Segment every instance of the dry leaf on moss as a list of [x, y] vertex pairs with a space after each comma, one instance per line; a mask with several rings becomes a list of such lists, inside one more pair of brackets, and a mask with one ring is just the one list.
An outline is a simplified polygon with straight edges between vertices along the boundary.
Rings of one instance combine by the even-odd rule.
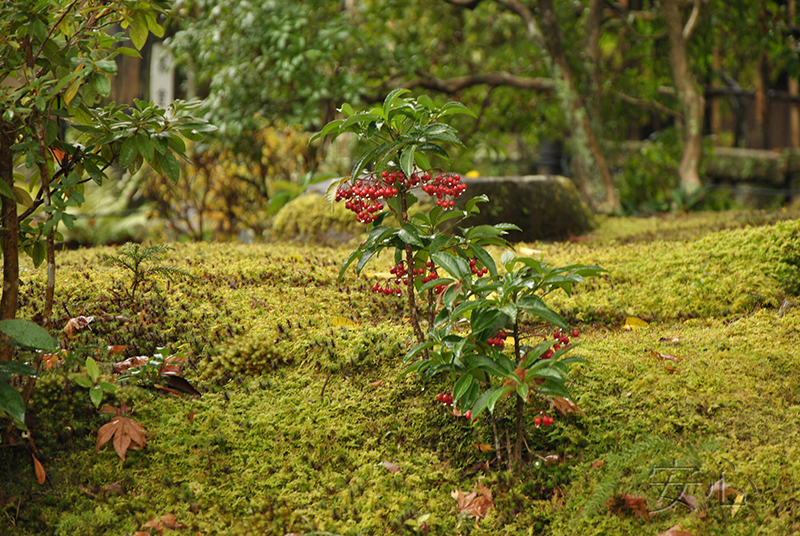
[[555, 409], [563, 416], [567, 416], [570, 414], [574, 414], [585, 415], [583, 411], [573, 402], [566, 398], [556, 397], [551, 400], [551, 409]]
[[493, 451], [495, 449], [489, 444], [481, 444], [471, 443], [472, 446], [484, 453]]
[[681, 527], [676, 525], [672, 527], [666, 531], [658, 534], [658, 536], [694, 536], [693, 534], [682, 530]]
[[605, 459], [597, 459], [592, 463], [591, 468], [591, 470], [594, 470], [603, 467], [605, 463]]
[[117, 363], [113, 363], [113, 370], [117, 373], [121, 373], [133, 368], [139, 367], [148, 363], [150, 357], [144, 356], [134, 356]]
[[43, 485], [46, 479], [46, 472], [43, 466], [36, 457], [36, 456], [32, 454], [37, 481], [39, 485]]
[[[155, 530], [156, 534], [163, 535], [164, 529], [179, 530], [189, 528], [185, 524], [178, 522], [176, 516], [172, 514], [166, 514], [159, 518], [155, 518], [145, 523], [142, 527], [143, 528]], [[135, 534], [152, 534], [149, 530], [145, 532], [138, 532]]]
[[656, 352], [654, 350], [651, 355], [658, 358], [663, 361], [669, 360], [677, 363], [683, 360], [685, 358], [682, 356], [678, 356]]
[[79, 316], [69, 320], [64, 328], [64, 332], [66, 336], [71, 340], [79, 330], [80, 331], [86, 328], [95, 320], [95, 316]]
[[395, 474], [401, 471], [399, 465], [386, 461], [382, 461], [381, 463], [390, 473]]
[[682, 491], [678, 498], [678, 502], [693, 511], [699, 510], [700, 506], [699, 500], [695, 497]]
[[607, 501], [608, 515], [617, 514], [621, 516], [632, 515], [648, 520], [652, 517], [647, 508], [647, 504], [645, 498], [627, 494], [621, 495], [616, 495]]
[[740, 491], [731, 487], [721, 477], [721, 479], [713, 483], [708, 491], [707, 498], [711, 498], [713, 497], [720, 502], [726, 502], [728, 495], [738, 495], [742, 493]]
[[459, 490], [455, 490], [450, 494], [457, 502], [459, 513], [474, 516], [479, 520], [486, 516], [489, 509], [494, 507], [493, 499], [490, 490], [478, 482], [471, 493], [467, 494]]
[[374, 382], [372, 382], [371, 381], [370, 386], [375, 387], [377, 387], [381, 385], [383, 380], [378, 380]]
[[[121, 415], [118, 408], [114, 408], [110, 406], [106, 406], [100, 411], [104, 412], [117, 413], [110, 422], [104, 425], [99, 429], [97, 441], [96, 452], [106, 443], [113, 438], [113, 445], [116, 452], [123, 462], [125, 461], [125, 454], [129, 448], [144, 448], [146, 445], [145, 430], [139, 423], [132, 419]], [[139, 445], [131, 447], [132, 443]]]

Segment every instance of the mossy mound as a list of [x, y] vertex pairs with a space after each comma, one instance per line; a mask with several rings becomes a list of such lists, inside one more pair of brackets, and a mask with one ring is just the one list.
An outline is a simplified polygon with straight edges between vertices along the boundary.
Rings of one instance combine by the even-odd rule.
[[597, 247], [583, 243], [530, 245], [548, 262], [558, 264], [580, 261], [608, 268], [609, 273], [577, 288], [573, 296], [553, 295], [553, 301], [567, 316], [579, 321], [622, 319], [627, 316], [636, 316], [649, 320], [664, 320], [699, 317], [719, 317], [746, 313], [763, 307], [778, 308], [784, 299], [795, 296], [800, 288], [800, 221], [789, 221], [770, 226], [723, 231], [710, 234], [696, 241], [676, 242], [631, 243], [612, 247]]
[[356, 221], [354, 213], [346, 209], [342, 203], [336, 203], [332, 208], [327, 202], [324, 197], [316, 193], [309, 192], [287, 203], [274, 219], [272, 230], [277, 237], [335, 243], [347, 243], [354, 239], [364, 232], [363, 226]]
[[[402, 356], [412, 342], [401, 299], [374, 295], [370, 278], [337, 280], [338, 269], [349, 248], [303, 247], [290, 243], [242, 246], [214, 244], [180, 245], [165, 261], [193, 273], [195, 279], [161, 286], [132, 305], [112, 292], [126, 281], [125, 273], [96, 263], [98, 250], [65, 251], [59, 258], [56, 311], [124, 317], [128, 320], [97, 322], [72, 340], [61, 337], [70, 355], [62, 366], [42, 377], [29, 411], [42, 422], [30, 426], [50, 481], [37, 485], [29, 451], [21, 445], [0, 449], [0, 505], [5, 513], [0, 532], [12, 535], [133, 534], [150, 521], [171, 513], [193, 534], [416, 534], [415, 522], [427, 515], [427, 534], [518, 535], [659, 534], [676, 525], [697, 536], [794, 534], [800, 530], [796, 484], [800, 479], [800, 356], [800, 307], [777, 307], [795, 291], [798, 274], [798, 221], [769, 226], [721, 231], [695, 240], [640, 243], [591, 242], [519, 245], [518, 254], [544, 255], [546, 261], [600, 264], [610, 272], [577, 288], [574, 297], [548, 297], [581, 331], [577, 353], [588, 360], [573, 369], [572, 397], [585, 414], [562, 416], [544, 400], [533, 399], [525, 419], [525, 468], [516, 476], [495, 460], [493, 423], [484, 417], [470, 424], [434, 401], [448, 386], [443, 378], [424, 383], [414, 377], [400, 377]], [[108, 445], [95, 454], [96, 429], [108, 418], [94, 413], [86, 391], [73, 382], [82, 361], [128, 331], [135, 352], [156, 341], [194, 349], [185, 375], [204, 395], [198, 399], [179, 398], [163, 391], [130, 386], [107, 398], [111, 404], [128, 403], [149, 435], [146, 449], [129, 451], [124, 465]], [[495, 506], [480, 523], [458, 512], [452, 491], [471, 491], [479, 480], [492, 491]], [[694, 512], [659, 495], [664, 489], [652, 475], [680, 478], [689, 467], [692, 479], [685, 491], [702, 506]], [[627, 494], [644, 499], [653, 519], [608, 513], [608, 499]], [[45, 272], [28, 267], [24, 274], [25, 318], [35, 314]], [[513, 442], [513, 399], [499, 402], [495, 418], [503, 458], [508, 429]], [[723, 476], [735, 493], [721, 503], [708, 498], [709, 487]], [[628, 313], [651, 320], [648, 328], [626, 331], [620, 323]], [[536, 428], [532, 420], [540, 409], [555, 417], [555, 426]], [[733, 307], [739, 293], [753, 297], [753, 306]], [[391, 261], [387, 256], [367, 272], [381, 273]], [[116, 357], [100, 352], [104, 373]], [[743, 496], [734, 515], [733, 501]]]
[[525, 176], [521, 177], [494, 177], [464, 178], [468, 193], [457, 201], [457, 206], [462, 207], [468, 199], [485, 194], [491, 202], [479, 205], [481, 212], [465, 221], [463, 227], [484, 224], [512, 223], [520, 227], [521, 231], [510, 231], [507, 238], [514, 242], [530, 242], [538, 240], [562, 240], [574, 235], [581, 235], [590, 231], [594, 224], [591, 210], [581, 201], [579, 193], [573, 183], [568, 178], [557, 176]]

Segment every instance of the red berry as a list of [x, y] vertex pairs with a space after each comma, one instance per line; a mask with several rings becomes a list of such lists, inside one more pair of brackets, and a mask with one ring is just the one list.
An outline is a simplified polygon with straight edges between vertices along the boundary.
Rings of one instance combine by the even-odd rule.
[[443, 395], [440, 393], [436, 395], [436, 400], [441, 403]]
[[553, 333], [553, 339], [559, 339], [561, 335], [559, 331], [557, 331]]
[[463, 415], [469, 420], [470, 420], [472, 416], [472, 414], [471, 410], [469, 410]]
[[556, 351], [560, 350], [561, 346], [560, 344], [554, 344], [552, 348], [555, 352]]
[[577, 337], [579, 336], [579, 331], [577, 329], [573, 329], [571, 333], [572, 337], [576, 338]]
[[537, 416], [534, 419], [534, 423], [537, 428], [541, 426], [542, 421], [541, 417]]

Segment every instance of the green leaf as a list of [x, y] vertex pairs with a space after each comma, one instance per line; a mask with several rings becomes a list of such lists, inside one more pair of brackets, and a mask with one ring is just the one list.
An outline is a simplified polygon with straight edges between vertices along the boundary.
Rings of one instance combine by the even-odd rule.
[[400, 157], [400, 164], [401, 168], [407, 177], [412, 177], [414, 170], [414, 161], [415, 147], [412, 145], [405, 148], [402, 153]]
[[414, 226], [409, 223], [402, 226], [398, 233], [398, 237], [405, 243], [420, 248], [424, 247], [417, 230]]
[[125, 17], [125, 19], [129, 24], [129, 35], [133, 44], [137, 50], [141, 50], [145, 43], [148, 35], [148, 30], [146, 16], [142, 13], [135, 13], [131, 16]]
[[0, 407], [11, 417], [17, 421], [24, 424], [25, 412], [25, 406], [24, 401], [20, 393], [15, 388], [4, 382], [0, 382]]
[[131, 57], [141, 58], [141, 54], [136, 50], [128, 47], [118, 47], [115, 51], [123, 55]]
[[399, 88], [390, 92], [385, 99], [383, 105], [383, 111], [386, 116], [394, 104], [398, 97], [406, 93], [410, 93], [410, 90], [405, 88]]
[[569, 331], [569, 326], [560, 315], [548, 307], [540, 297], [536, 296], [526, 296], [517, 301], [517, 305], [519, 309], [527, 313], [532, 314], [566, 331]]
[[116, 391], [116, 387], [114, 384], [107, 382], [103, 381], [98, 383], [98, 386], [105, 392], [109, 393], [113, 393]]
[[357, 274], [361, 275], [360, 274], [363, 268], [373, 255], [376, 253], [377, 249], [369, 247], [371, 248], [364, 248], [363, 252], [362, 252], [357, 264], [356, 268]]
[[171, 151], [167, 151], [166, 153], [157, 155], [156, 159], [168, 178], [176, 185], [180, 177], [180, 166], [177, 160]]
[[26, 364], [14, 361], [0, 361], [0, 375], [8, 376], [15, 374], [25, 376], [36, 376], [36, 372], [34, 368]]
[[100, 372], [99, 367], [96, 362], [93, 358], [90, 357], [86, 359], [85, 365], [88, 373], [93, 383], [97, 382]]
[[74, 225], [74, 216], [71, 215], [65, 212], [62, 212], [61, 217], [61, 219], [68, 230], [72, 230]]
[[500, 318], [505, 316], [498, 310], [493, 308], [474, 311], [471, 317], [471, 325], [473, 333], [480, 333], [489, 330], [495, 331], [502, 323]]
[[0, 331], [12, 338], [18, 345], [24, 348], [43, 350], [52, 352], [58, 348], [55, 339], [42, 327], [32, 322], [18, 319], [0, 321]]
[[445, 104], [441, 109], [441, 112], [438, 114], [440, 118], [447, 115], [458, 114], [464, 114], [472, 116], [473, 118], [477, 118], [476, 114], [460, 102], [450, 101]]
[[0, 180], [0, 195], [13, 199], [15, 198], [13, 191], [4, 180]]
[[98, 94], [105, 98], [109, 97], [111, 89], [111, 84], [109, 79], [105, 75], [97, 74], [92, 77], [94, 87]]
[[38, 268], [42, 264], [46, 257], [46, 248], [44, 242], [40, 240], [36, 242], [33, 246], [31, 253], [31, 257], [34, 264], [34, 267]]
[[[149, 162], [153, 160], [155, 147], [152, 141], [145, 135], [139, 132], [134, 138], [134, 143], [139, 153], [144, 156], [145, 160]], [[163, 163], [162, 166], [163, 169]]]
[[80, 386], [86, 388], [90, 388], [92, 387], [92, 383], [90, 379], [86, 377], [82, 376], [75, 378], [75, 382]]
[[441, 267], [456, 279], [462, 279], [471, 273], [468, 262], [447, 252], [440, 251], [431, 254], [431, 258], [436, 265]]
[[325, 125], [321, 131], [315, 134], [309, 139], [309, 144], [319, 138], [324, 137], [331, 133], [336, 132], [338, 137], [338, 132], [343, 122], [345, 121], [340, 119], [332, 121]]
[[468, 374], [464, 374], [455, 384], [453, 390], [453, 397], [454, 401], [458, 401], [470, 388], [475, 380], [472, 375]]
[[490, 254], [484, 249], [478, 245], [473, 243], [469, 243], [469, 248], [473, 255], [488, 269], [491, 276], [497, 276], [497, 269], [494, 261]]
[[89, 396], [91, 401], [97, 409], [101, 403], [102, 402], [103, 394], [102, 389], [98, 386], [94, 386], [89, 389]]
[[123, 143], [120, 149], [120, 154], [118, 162], [121, 168], [126, 169], [133, 163], [138, 153], [136, 145], [135, 137], [128, 137]]

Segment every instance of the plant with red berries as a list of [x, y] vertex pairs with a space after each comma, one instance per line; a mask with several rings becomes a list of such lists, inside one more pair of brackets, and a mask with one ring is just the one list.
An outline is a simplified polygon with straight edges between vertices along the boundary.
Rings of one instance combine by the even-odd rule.
[[[334, 202], [344, 202], [346, 208], [355, 213], [357, 221], [371, 226], [367, 239], [350, 255], [341, 268], [340, 278], [354, 262], [358, 275], [370, 259], [387, 249], [394, 251], [394, 264], [389, 280], [374, 283], [372, 291], [387, 295], [407, 296], [410, 321], [418, 342], [424, 342], [425, 337], [420, 324], [419, 293], [425, 286], [429, 326], [433, 323], [436, 306], [447, 289], [440, 279], [437, 267], [456, 256], [477, 275], [485, 275], [493, 270], [494, 264], [484, 246], [491, 244], [508, 245], [501, 237], [515, 225], [481, 226], [461, 230], [459, 236], [444, 232], [445, 221], [451, 229], [461, 220], [478, 211], [476, 203], [489, 201], [484, 195], [468, 201], [462, 209], [455, 209], [455, 200], [463, 194], [466, 188], [459, 175], [432, 166], [431, 158], [448, 159], [444, 144], [461, 145], [454, 128], [439, 121], [452, 114], [475, 115], [461, 103], [449, 102], [438, 108], [429, 97], [402, 98], [409, 90], [399, 89], [390, 93], [382, 103], [365, 112], [356, 112], [346, 103], [339, 110], [345, 117], [328, 123], [312, 140], [329, 135], [334, 138], [346, 132], [354, 132], [374, 146], [355, 162], [351, 175], [332, 185], [327, 197]], [[426, 194], [436, 202], [430, 211], [409, 216], [408, 209]], [[398, 222], [397, 226], [383, 224], [389, 214]]]
[[[386, 295], [407, 296], [410, 321], [419, 344], [406, 354], [406, 361], [421, 356], [404, 373], [416, 372], [425, 379], [446, 372], [454, 383], [452, 394], [439, 394], [436, 401], [450, 407], [457, 406], [474, 420], [486, 409], [493, 413], [497, 402], [512, 394], [516, 395], [517, 438], [515, 460], [519, 463], [522, 440], [523, 407], [532, 395], [567, 397], [568, 366], [580, 359], [564, 355], [575, 345], [549, 339], [533, 347], [520, 344], [519, 325], [525, 314], [568, 331], [564, 319], [544, 303], [543, 296], [558, 289], [570, 292], [573, 285], [600, 271], [599, 267], [579, 265], [553, 267], [531, 258], [519, 258], [509, 251], [501, 257], [502, 274], [485, 246], [510, 247], [502, 236], [516, 225], [482, 225], [450, 232], [458, 222], [478, 211], [477, 202], [489, 202], [485, 195], [466, 201], [462, 210], [453, 207], [466, 188], [460, 176], [431, 166], [431, 158], [448, 158], [442, 144], [461, 144], [451, 126], [438, 122], [444, 117], [456, 113], [475, 115], [460, 103], [450, 102], [437, 108], [429, 97], [401, 98], [409, 90], [399, 89], [389, 94], [383, 103], [366, 112], [356, 112], [346, 103], [339, 110], [345, 117], [328, 124], [313, 138], [352, 132], [375, 145], [355, 163], [351, 175], [329, 188], [328, 197], [332, 202], [344, 202], [360, 222], [370, 226], [366, 239], [343, 263], [339, 277], [355, 262], [358, 275], [370, 260], [385, 250], [394, 250], [394, 262], [387, 282], [374, 284], [372, 290]], [[419, 195], [428, 195], [437, 202], [427, 213], [407, 214]], [[422, 296], [427, 302], [427, 333], [422, 332], [419, 304]], [[514, 334], [513, 352], [504, 347], [509, 331]], [[399, 225], [384, 225], [388, 214], [392, 214]]]
[[[452, 397], [462, 411], [469, 410], [472, 420], [488, 409], [492, 414], [497, 403], [512, 394], [516, 394], [516, 447], [513, 461], [519, 464], [523, 434], [524, 404], [532, 402], [532, 398], [555, 397], [568, 397], [569, 365], [583, 360], [565, 355], [575, 347], [566, 334], [569, 329], [563, 318], [547, 306], [543, 297], [557, 289], [570, 293], [574, 285], [603, 270], [595, 266], [575, 265], [555, 268], [535, 259], [519, 258], [508, 250], [500, 259], [505, 272], [500, 274], [491, 259], [486, 261], [491, 276], [477, 275], [469, 263], [446, 253], [439, 254], [439, 264], [448, 277], [438, 279], [421, 287], [434, 284], [445, 285], [447, 289], [441, 300], [442, 306], [428, 335], [428, 340], [412, 349], [406, 356], [407, 361], [427, 351], [427, 355], [407, 367], [406, 372], [416, 372], [426, 378], [441, 372], [449, 373], [454, 382]], [[533, 346], [523, 344], [520, 338], [520, 325], [526, 315], [559, 327], [553, 339], [547, 339]], [[512, 351], [504, 349], [509, 330], [512, 334], [514, 343]], [[550, 417], [541, 415], [537, 426], [551, 424]]]

